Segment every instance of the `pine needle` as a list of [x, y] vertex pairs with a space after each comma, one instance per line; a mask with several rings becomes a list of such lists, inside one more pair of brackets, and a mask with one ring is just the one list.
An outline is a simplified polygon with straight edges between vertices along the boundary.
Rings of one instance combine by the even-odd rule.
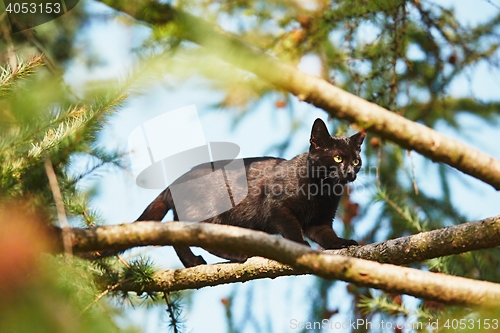
[[8, 95], [12, 90], [13, 86], [17, 79], [25, 79], [31, 76], [35, 73], [38, 68], [44, 65], [43, 59], [43, 55], [38, 55], [30, 58], [26, 61], [22, 61], [22, 60], [18, 58], [18, 64], [17, 69], [13, 70], [9, 64], [4, 67], [0, 67], [0, 97]]

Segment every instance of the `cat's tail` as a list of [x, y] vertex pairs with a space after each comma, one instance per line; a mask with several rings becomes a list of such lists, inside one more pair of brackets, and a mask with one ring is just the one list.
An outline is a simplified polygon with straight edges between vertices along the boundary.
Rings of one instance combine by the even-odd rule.
[[[169, 188], [166, 188], [144, 211], [141, 215], [135, 222], [144, 221], [156, 221], [160, 222], [169, 210], [173, 209], [174, 205], [171, 193]], [[79, 255], [85, 259], [94, 260], [114, 256], [120, 254], [124, 251], [110, 249], [108, 250], [95, 251], [90, 253], [83, 253]]]
[[161, 221], [168, 211], [174, 208], [174, 204], [171, 193], [170, 189], [166, 188], [144, 211], [141, 215], [136, 221]]

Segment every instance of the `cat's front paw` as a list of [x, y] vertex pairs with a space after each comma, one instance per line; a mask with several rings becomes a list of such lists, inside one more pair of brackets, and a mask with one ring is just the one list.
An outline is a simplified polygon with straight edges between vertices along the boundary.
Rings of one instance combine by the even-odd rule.
[[358, 246], [359, 245], [357, 241], [353, 240], [349, 240], [343, 239], [344, 243], [343, 242], [342, 247]]
[[326, 248], [325, 249], [333, 250], [336, 249], [346, 248], [352, 246], [356, 246], [359, 244], [355, 241], [346, 239], [338, 238], [335, 242]]

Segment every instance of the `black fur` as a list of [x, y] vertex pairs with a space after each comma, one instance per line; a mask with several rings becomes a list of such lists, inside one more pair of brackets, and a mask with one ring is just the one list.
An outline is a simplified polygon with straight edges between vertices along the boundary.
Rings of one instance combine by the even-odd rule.
[[[271, 157], [249, 158], [243, 159], [247, 179], [248, 195], [235, 207], [217, 216], [205, 220], [204, 222], [237, 226], [266, 232], [272, 234], [280, 234], [285, 238], [303, 244], [308, 244], [304, 239], [304, 235], [316, 242], [325, 249], [336, 249], [358, 244], [353, 240], [338, 238], [331, 225], [346, 183], [354, 181], [361, 166], [360, 150], [365, 134], [361, 132], [349, 137], [331, 137], [322, 119], [316, 119], [312, 129], [309, 151], [289, 160]], [[215, 209], [219, 198], [213, 196], [207, 199], [207, 194], [214, 193], [213, 187], [218, 185], [210, 181], [197, 181], [192, 189], [193, 195], [186, 198], [189, 216], [196, 220], [197, 216]], [[150, 204], [137, 221], [151, 220], [160, 221], [170, 209], [174, 210], [174, 221], [178, 218], [170, 188], [167, 188]], [[202, 256], [195, 256], [188, 247], [174, 247], [184, 266], [188, 267], [206, 263]], [[184, 183], [212, 172], [214, 164], [208, 163], [195, 167], [172, 184]], [[245, 261], [247, 256], [219, 251], [209, 251], [215, 255], [234, 261]], [[239, 175], [237, 170], [229, 170], [230, 176], [234, 178], [246, 176], [242, 171]], [[231, 161], [214, 162], [223, 165]]]

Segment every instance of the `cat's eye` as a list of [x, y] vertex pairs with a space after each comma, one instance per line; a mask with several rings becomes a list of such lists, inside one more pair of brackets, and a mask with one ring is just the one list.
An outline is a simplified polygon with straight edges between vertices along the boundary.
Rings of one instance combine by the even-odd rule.
[[360, 165], [359, 164], [360, 161], [358, 159], [354, 159], [352, 163], [353, 163], [354, 166]]
[[341, 163], [343, 159], [342, 158], [341, 156], [337, 155], [335, 156], [333, 157], [335, 158], [333, 158], [335, 162], [340, 163]]

